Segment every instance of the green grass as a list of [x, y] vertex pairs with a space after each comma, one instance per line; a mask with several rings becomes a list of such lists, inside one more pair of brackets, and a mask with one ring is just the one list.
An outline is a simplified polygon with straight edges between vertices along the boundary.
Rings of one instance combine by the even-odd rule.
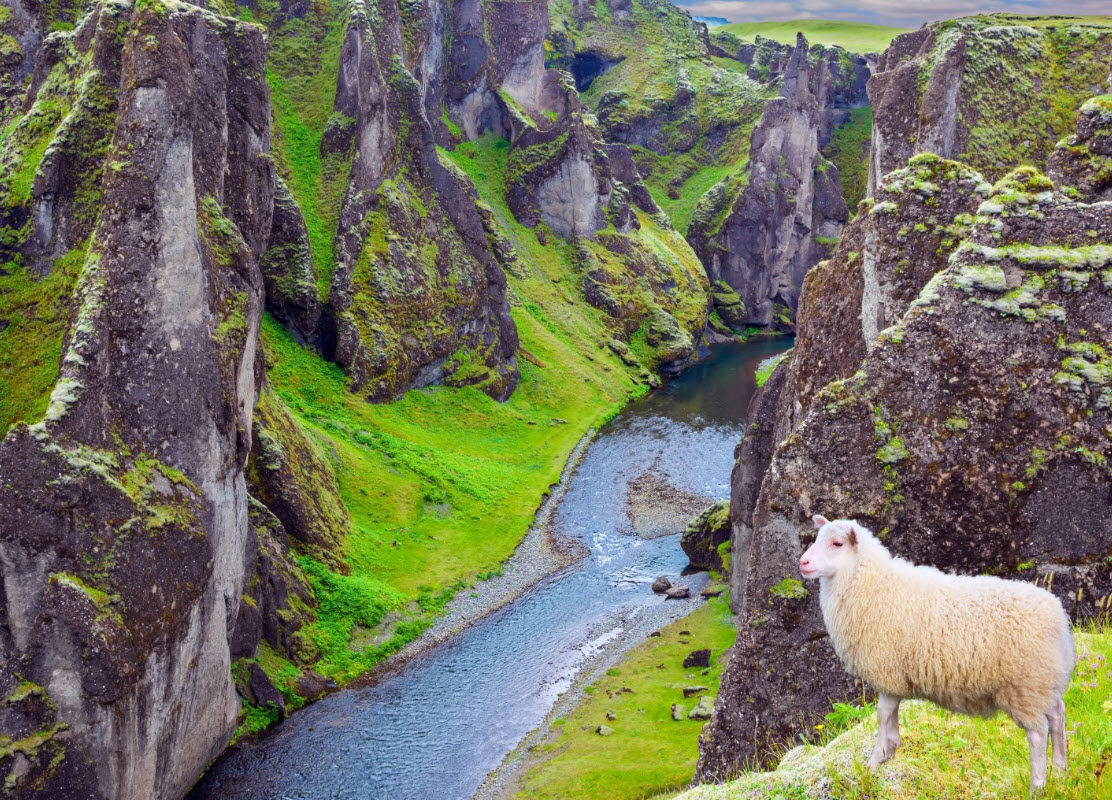
[[848, 122], [835, 128], [832, 138], [823, 155], [837, 167], [842, 189], [842, 193], [851, 215], [855, 213], [859, 203], [866, 196], [868, 183], [868, 156], [873, 119], [872, 107], [865, 106], [850, 111], [850, 118]]
[[[776, 772], [745, 774], [733, 783], [717, 787], [701, 787], [678, 796], [686, 800], [801, 798], [822, 790], [824, 797], [884, 800], [976, 800], [1028, 797], [1028, 748], [1024, 733], [1004, 714], [986, 720], [950, 713], [922, 701], [900, 705], [901, 745], [893, 759], [874, 776], [864, 768], [876, 734], [875, 715], [822, 747], [802, 748], [789, 754]], [[1107, 628], [1074, 634], [1079, 661], [1066, 698], [1070, 765], [1068, 773], [1057, 777], [1052, 771], [1042, 800], [1103, 800], [1112, 796], [1112, 629]]]
[[[475, 388], [412, 390], [395, 403], [372, 405], [348, 390], [342, 370], [299, 346], [277, 320], [265, 317], [262, 330], [273, 390], [332, 457], [343, 501], [354, 523], [344, 554], [352, 573], [343, 577], [306, 558], [301, 562], [322, 603], [319, 618], [304, 634], [323, 659], [313, 669], [345, 681], [366, 670], [416, 636], [456, 592], [497, 571], [522, 538], [546, 489], [557, 480], [569, 453], [589, 427], [600, 425], [628, 401], [644, 392], [646, 386], [606, 346], [613, 322], [582, 299], [570, 247], [551, 236], [542, 246], [535, 232], [516, 224], [502, 200], [507, 143], [488, 137], [441, 156], [473, 179], [522, 262], [509, 279], [513, 300], [511, 310], [521, 338], [521, 382], [507, 403], [498, 403]], [[633, 244], [678, 259], [685, 246], [679, 235], [644, 218]], [[694, 295], [674, 312], [680, 319], [702, 311], [704, 301]]]
[[714, 28], [714, 32], [728, 32], [742, 39], [751, 40], [758, 35], [787, 44], [795, 44], [797, 32], [802, 32], [810, 44], [837, 45], [856, 53], [875, 52], [879, 53], [886, 49], [895, 37], [911, 30], [901, 28], [839, 20], [805, 20], [736, 23]]
[[789, 350], [785, 352], [764, 360], [759, 364], [755, 374], [756, 384], [758, 388], [763, 386], [783, 359], [789, 356], [792, 351]]
[[[664, 628], [660, 637], [650, 638], [630, 651], [618, 664], [588, 690], [572, 712], [554, 726], [546, 741], [533, 751], [538, 762], [527, 771], [516, 797], [540, 800], [632, 800], [683, 787], [692, 779], [698, 754], [698, 738], [704, 723], [696, 720], [673, 721], [670, 708], [674, 702], [691, 709], [698, 703], [698, 696], [684, 700], [682, 689], [688, 686], [705, 686], [710, 697], [716, 694], [725, 660], [723, 656], [737, 634], [725, 595], [712, 599], [691, 614]], [[690, 651], [703, 648], [712, 649], [712, 667], [706, 676], [701, 669], [685, 669], [681, 662]], [[594, 732], [602, 723], [616, 731], [606, 738]], [[607, 720], [607, 711], [615, 712], [615, 720]], [[680, 636], [680, 631], [691, 631], [689, 636]]]
[[[767, 101], [779, 92], [748, 78], [746, 67], [731, 59], [711, 57], [692, 20], [666, 0], [634, 0], [629, 22], [614, 25], [604, 2], [596, 10], [596, 18], [579, 21], [569, 0], [558, 0], [549, 5], [552, 30], [574, 41], [574, 49], [601, 52], [620, 63], [592, 82], [582, 99], [599, 112], [604, 131], [648, 122], [659, 129], [647, 148], [634, 147], [635, 159], [651, 193], [677, 229], [685, 235], [699, 200], [708, 190], [728, 176], [743, 171], [747, 163], [750, 134], [760, 118]], [[694, 89], [689, 112], [668, 119], [662, 110], [677, 105], [677, 87], [686, 85]], [[603, 97], [621, 97], [621, 102], [599, 107]], [[677, 197], [669, 197], [669, 188], [675, 186]]]
[[336, 77], [345, 27], [344, 7], [332, 0], [320, 0], [314, 4], [314, 14], [305, 20], [291, 18], [277, 26], [278, 5], [272, 0], [260, 0], [254, 15], [248, 6], [237, 7], [244, 19], [266, 23], [271, 34], [271, 50], [267, 68], [273, 118], [271, 150], [279, 171], [286, 181], [301, 210], [309, 236], [313, 264], [321, 299], [328, 297], [333, 266], [333, 247], [351, 159], [350, 155], [330, 155], [322, 159], [320, 152], [322, 138], [333, 111], [336, 87]]

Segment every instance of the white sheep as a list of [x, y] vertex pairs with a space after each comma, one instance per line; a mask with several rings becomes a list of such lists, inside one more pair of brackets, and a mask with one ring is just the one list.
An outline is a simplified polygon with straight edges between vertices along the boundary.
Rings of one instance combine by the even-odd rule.
[[812, 519], [819, 529], [815, 543], [802, 556], [799, 567], [804, 578], [820, 580], [820, 604], [833, 647], [849, 673], [871, 684], [878, 691], [878, 738], [868, 765], [872, 770], [893, 756], [899, 744], [898, 709], [901, 699], [925, 699], [956, 712], [987, 716], [1003, 710], [1026, 732], [1030, 750], [1031, 792], [1045, 785], [1048, 729], [1052, 740], [1054, 769], [1067, 768], [1064, 695], [1074, 668], [1075, 657], [1069, 621], [1059, 601], [1048, 591], [1029, 583], [984, 576], [958, 576], [893, 557], [873, 534], [852, 520], [829, 520], [817, 515]]

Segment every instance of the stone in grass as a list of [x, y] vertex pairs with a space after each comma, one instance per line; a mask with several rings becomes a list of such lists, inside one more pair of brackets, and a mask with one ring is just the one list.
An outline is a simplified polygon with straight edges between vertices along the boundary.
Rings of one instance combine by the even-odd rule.
[[685, 718], [687, 709], [683, 704], [672, 704], [671, 709], [672, 718], [676, 721], [681, 721]]
[[607, 720], [612, 721], [617, 719], [616, 713], [609, 709], [606, 714]]
[[711, 718], [713, 711], [713, 702], [709, 696], [701, 696], [698, 703], [688, 714], [688, 719], [699, 720], [707, 720]]
[[666, 599], [682, 599], [690, 597], [690, 591], [688, 586], [682, 585], [680, 586], [674, 586], [666, 591]]
[[700, 649], [691, 652], [683, 661], [683, 666], [686, 668], [710, 667], [710, 649]]
[[653, 592], [658, 593], [663, 593], [669, 590], [672, 586], [670, 580], [664, 576], [659, 576], [654, 581], [651, 587]]
[[711, 584], [700, 591], [700, 596], [707, 598], [718, 597], [724, 592], [725, 587], [717, 584]]
[[601, 725], [596, 729], [596, 733], [601, 736], [609, 736], [615, 733], [614, 729], [605, 725]]
[[708, 691], [708, 688], [704, 686], [691, 686], [683, 688], [683, 696], [686, 698]]

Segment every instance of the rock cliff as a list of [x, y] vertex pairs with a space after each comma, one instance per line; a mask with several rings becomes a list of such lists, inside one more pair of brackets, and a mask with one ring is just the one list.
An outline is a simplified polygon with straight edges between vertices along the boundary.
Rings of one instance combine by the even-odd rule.
[[716, 708], [701, 745], [700, 779], [722, 780], [751, 758], [760, 759], [828, 710], [830, 702], [859, 694], [826, 641], [815, 587], [798, 581], [797, 559], [813, 535], [812, 513], [856, 518], [876, 531], [895, 554], [955, 571], [1037, 581], [1056, 593], [1076, 618], [1098, 613], [1112, 588], [1112, 529], [1101, 512], [1112, 496], [1107, 350], [1112, 324], [1112, 296], [1107, 279], [1112, 218], [1105, 206], [1085, 204], [1095, 180], [1069, 150], [1101, 140], [1098, 98], [1083, 105], [1078, 135], [1051, 159], [1051, 179], [1029, 166], [1014, 170], [992, 186], [972, 168], [925, 153], [886, 177], [849, 227], [832, 257], [808, 276], [800, 306], [798, 346], [752, 402], [750, 432], [739, 446], [732, 501], [734, 571], [732, 588], [739, 611], [739, 634]]
[[734, 188], [720, 183], [702, 199], [688, 235], [712, 280], [722, 280], [737, 291], [748, 310], [747, 321], [752, 324], [788, 323], [794, 314], [804, 276], [831, 249], [849, 218], [836, 167], [821, 154], [833, 135], [837, 111], [864, 105], [864, 87], [870, 71], [864, 57], [851, 57], [840, 49], [810, 48], [801, 34], [785, 61], [773, 47], [755, 51], [743, 47], [737, 55], [745, 59], [761, 53], [771, 62], [770, 73], [779, 77], [780, 96], [770, 101], [751, 137], [746, 168]]
[[[244, 469], [252, 443], [258, 325], [263, 309], [263, 283], [258, 264], [270, 227], [273, 190], [263, 30], [189, 5], [113, 2], [94, 6], [72, 31], [48, 34], [37, 56], [23, 115], [2, 146], [6, 274], [19, 277], [28, 298], [64, 273], [74, 287], [72, 305], [63, 300], [64, 354], [47, 405], [37, 396], [25, 407], [4, 409], [19, 420], [0, 445], [0, 562], [3, 572], [3, 615], [0, 625], [0, 692], [8, 699], [0, 713], [1, 763], [12, 796], [139, 798], [180, 796], [233, 732], [240, 706], [231, 679], [228, 641], [244, 586], [249, 504]], [[10, 367], [34, 370], [32, 354]]]
[[1112, 29], [1082, 18], [1068, 16], [1037, 18], [996, 14], [938, 22], [896, 38], [882, 57], [867, 92], [875, 114], [870, 161], [869, 185], [874, 188], [887, 173], [902, 166], [917, 152], [930, 152], [965, 163], [995, 181], [1016, 165], [1027, 163], [1043, 169], [1058, 140], [1071, 133], [1078, 104], [1103, 91], [1112, 54]]
[[[729, 34], [712, 34], [670, 3], [636, 0], [630, 4], [554, 6], [551, 63], [570, 70], [586, 103], [596, 111], [604, 137], [627, 144], [655, 200], [692, 244], [712, 281], [722, 281], [740, 295], [744, 311], [731, 323], [719, 312], [714, 322], [725, 326], [791, 324], [803, 274], [826, 254], [849, 218], [836, 168], [823, 154], [836, 130], [851, 123], [851, 110], [866, 106], [866, 85], [873, 63], [839, 48], [810, 47], [802, 38], [792, 47], [761, 38], [748, 44]], [[859, 163], [860, 151], [842, 163]]]

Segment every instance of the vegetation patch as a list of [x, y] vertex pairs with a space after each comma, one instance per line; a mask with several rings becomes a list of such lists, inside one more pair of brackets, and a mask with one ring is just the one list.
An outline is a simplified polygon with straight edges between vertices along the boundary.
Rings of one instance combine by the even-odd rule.
[[[638, 645], [592, 686], [567, 717], [555, 722], [546, 740], [532, 751], [531, 761], [514, 797], [541, 800], [637, 800], [680, 789], [691, 781], [698, 756], [698, 738], [705, 722], [683, 714], [680, 720], [673, 719], [673, 705], [683, 706], [688, 713], [702, 697], [715, 698], [725, 663], [724, 653], [737, 636], [734, 618], [731, 614], [724, 594], [661, 630], [661, 634]], [[711, 669], [683, 668], [683, 660], [693, 649], [711, 649]], [[603, 725], [613, 730], [606, 736], [596, 732]], [[703, 689], [685, 698], [684, 689], [699, 688]]]

